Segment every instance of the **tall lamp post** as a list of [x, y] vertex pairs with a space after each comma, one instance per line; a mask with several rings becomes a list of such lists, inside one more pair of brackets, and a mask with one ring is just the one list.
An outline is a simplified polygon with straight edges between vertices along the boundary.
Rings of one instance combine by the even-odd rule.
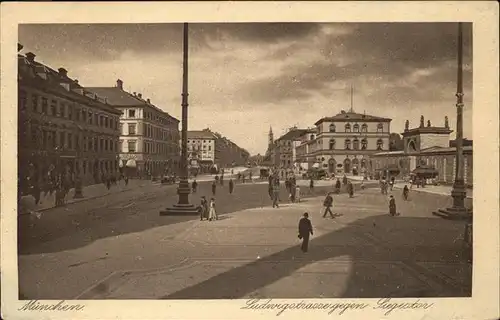
[[463, 71], [462, 67], [463, 51], [463, 40], [462, 23], [459, 21], [458, 30], [458, 51], [457, 86], [457, 94], [456, 92], [457, 101], [456, 105], [457, 111], [456, 145], [456, 154], [455, 179], [451, 193], [453, 200], [452, 208], [440, 209], [433, 214], [447, 219], [458, 220], [467, 220], [472, 218], [472, 211], [468, 208], [465, 207], [466, 190], [464, 180], [464, 173], [463, 138], [463, 109], [464, 105], [463, 100]]
[[188, 180], [188, 170], [187, 147], [187, 136], [188, 114], [188, 23], [184, 23], [183, 30], [183, 74], [182, 97], [182, 118], [181, 153], [180, 180], [177, 193], [178, 193], [179, 197], [178, 203], [160, 212], [160, 215], [198, 215], [199, 213], [196, 207], [189, 203], [190, 186]]

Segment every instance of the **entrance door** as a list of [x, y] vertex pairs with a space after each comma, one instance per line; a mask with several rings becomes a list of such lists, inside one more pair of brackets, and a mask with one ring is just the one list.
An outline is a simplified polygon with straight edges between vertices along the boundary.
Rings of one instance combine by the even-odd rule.
[[335, 174], [336, 166], [336, 161], [334, 159], [330, 159], [329, 162], [329, 170], [328, 170], [330, 174]]
[[344, 173], [346, 173], [346, 174], [351, 172], [351, 163], [350, 159], [346, 158], [344, 161]]

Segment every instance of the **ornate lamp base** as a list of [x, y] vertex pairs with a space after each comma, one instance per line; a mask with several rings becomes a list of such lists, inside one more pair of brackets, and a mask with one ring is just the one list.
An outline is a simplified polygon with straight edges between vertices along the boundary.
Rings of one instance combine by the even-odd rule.
[[471, 220], [472, 218], [472, 210], [468, 208], [456, 207], [450, 207], [452, 208], [440, 209], [437, 211], [433, 212], [433, 215], [449, 220]]
[[450, 220], [472, 220], [472, 210], [465, 207], [466, 189], [462, 180], [455, 181], [451, 194], [453, 201], [453, 206], [449, 208], [443, 209], [433, 212], [433, 216], [434, 215]]
[[200, 215], [198, 208], [191, 204], [187, 204], [183, 205], [181, 204], [177, 204], [162, 211], [160, 211], [160, 216], [195, 216]]
[[177, 193], [179, 194], [179, 203], [172, 206], [160, 212], [160, 216], [195, 216], [200, 214], [197, 207], [189, 203], [189, 198], [190, 190], [189, 185], [187, 179], [181, 179]]

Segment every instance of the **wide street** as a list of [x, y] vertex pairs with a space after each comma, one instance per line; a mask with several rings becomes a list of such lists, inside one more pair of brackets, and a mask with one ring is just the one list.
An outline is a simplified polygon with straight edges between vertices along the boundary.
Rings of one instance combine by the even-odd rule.
[[[325, 192], [331, 187], [318, 187], [314, 195], [307, 195], [301, 203], [289, 204], [282, 189], [282, 205], [277, 210], [271, 207], [266, 184], [236, 184], [234, 195], [229, 195], [226, 181], [224, 188], [218, 187], [216, 197], [220, 221], [200, 221], [198, 217], [178, 217], [160, 216], [158, 212], [177, 200], [176, 187], [151, 184], [132, 190], [45, 211], [40, 220], [25, 215], [20, 221], [19, 271], [20, 293], [24, 299], [198, 299], [235, 298], [366, 297], [468, 296], [471, 290], [471, 267], [465, 260], [462, 248], [463, 223], [448, 221], [432, 216], [432, 210], [450, 205], [450, 197], [423, 193], [413, 193], [409, 202], [402, 201], [399, 190], [394, 192], [398, 205], [399, 217], [388, 217], [387, 198], [376, 189], [359, 190], [351, 200], [346, 194], [334, 195], [335, 211], [341, 215], [335, 219], [322, 219], [320, 211]], [[310, 244], [310, 252], [304, 255], [298, 248], [297, 223], [304, 211], [309, 211], [315, 232]], [[202, 182], [196, 195], [191, 195], [192, 203], [198, 204], [201, 194], [211, 198], [210, 183]]]

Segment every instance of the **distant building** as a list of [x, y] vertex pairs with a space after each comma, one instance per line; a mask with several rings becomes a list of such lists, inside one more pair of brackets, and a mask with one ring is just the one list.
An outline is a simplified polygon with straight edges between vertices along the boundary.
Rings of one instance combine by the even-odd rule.
[[216, 154], [215, 144], [216, 140], [216, 136], [212, 132], [208, 131], [200, 130], [202, 131], [187, 131], [187, 140], [188, 164], [190, 169], [203, 173], [209, 172], [215, 164]]
[[351, 110], [350, 112], [342, 111], [334, 116], [321, 118], [315, 124], [316, 128], [315, 132], [310, 132], [306, 135], [302, 136], [302, 141], [296, 148], [296, 152], [299, 162], [304, 163], [307, 168], [320, 168], [325, 170], [330, 174], [342, 175], [347, 174], [358, 175], [370, 170], [370, 156], [381, 151], [389, 149], [390, 124], [392, 120], [387, 118], [357, 113]]
[[89, 90], [107, 98], [108, 103], [123, 113], [120, 119], [120, 130], [121, 134], [119, 148], [120, 168], [132, 175], [145, 176], [149, 174], [155, 176], [161, 175], [168, 172], [178, 171], [180, 156], [179, 135], [179, 120], [152, 104], [150, 100], [143, 98], [141, 93], [130, 93], [124, 90], [122, 80], [117, 80], [115, 87], [100, 87], [88, 88]]
[[220, 169], [238, 165], [247, 165], [250, 155], [248, 151], [240, 147], [230, 140], [219, 133], [206, 128], [200, 131], [188, 131], [188, 161], [192, 169], [195, 169], [198, 165], [200, 172], [208, 172], [212, 170], [212, 168]]
[[[402, 133], [404, 144], [404, 151], [383, 152], [372, 155], [372, 160], [373, 172], [382, 171], [390, 166], [394, 168], [398, 168], [400, 177], [408, 174], [420, 165], [424, 165], [434, 167], [438, 172], [437, 181], [446, 184], [452, 184], [455, 178], [456, 160], [456, 147], [450, 147], [450, 135], [452, 131], [449, 126], [447, 118], [445, 117], [444, 126], [440, 127], [434, 126], [428, 121], [426, 127], [424, 124], [424, 117], [422, 116], [418, 127], [410, 129], [408, 120], [406, 123], [404, 132]], [[463, 151], [464, 154], [465, 182], [467, 186], [471, 187], [473, 180], [473, 151], [472, 146], [464, 146]]]
[[303, 139], [307, 134], [316, 132], [315, 130], [307, 129], [300, 129], [296, 127], [291, 127], [286, 133], [274, 141], [273, 146], [271, 149], [271, 154], [272, 166], [276, 169], [280, 176], [284, 177], [287, 172], [298, 172], [302, 167], [297, 165], [299, 155], [297, 155], [296, 148], [302, 143]]
[[111, 106], [105, 98], [92, 92], [80, 85], [78, 81], [70, 78], [66, 69], [60, 68], [56, 71], [40, 62], [36, 61], [36, 55], [30, 52], [25, 55], [18, 55], [18, 154], [19, 188], [21, 195], [30, 192], [30, 186], [38, 185], [43, 191], [55, 187], [56, 177], [61, 177], [72, 186], [77, 178], [81, 178], [83, 185], [100, 183], [105, 175], [117, 173], [118, 167], [119, 118], [122, 113]]

